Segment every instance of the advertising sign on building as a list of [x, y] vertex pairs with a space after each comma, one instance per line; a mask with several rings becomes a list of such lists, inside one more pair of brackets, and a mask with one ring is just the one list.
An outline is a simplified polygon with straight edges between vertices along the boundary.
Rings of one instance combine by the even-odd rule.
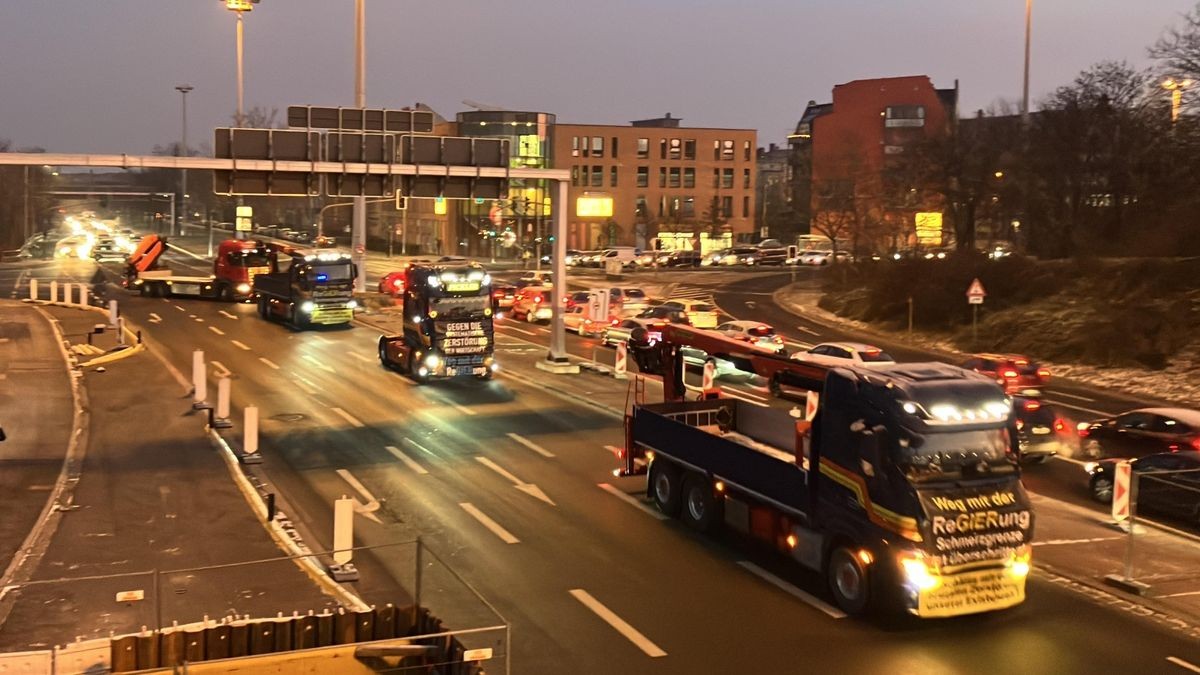
[[915, 216], [915, 229], [918, 245], [941, 246], [943, 242], [942, 234], [943, 220], [942, 212], [917, 212]]

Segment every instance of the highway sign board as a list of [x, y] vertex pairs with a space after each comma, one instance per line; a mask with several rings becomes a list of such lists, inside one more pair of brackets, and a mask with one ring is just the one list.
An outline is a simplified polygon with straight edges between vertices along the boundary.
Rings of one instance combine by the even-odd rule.
[[[320, 136], [318, 132], [274, 129], [218, 128], [215, 131], [214, 154], [217, 159], [233, 159], [316, 162], [320, 160]], [[319, 182], [316, 174], [304, 171], [267, 171], [235, 170], [214, 170], [214, 192], [223, 195], [319, 196]]]
[[306, 106], [288, 106], [288, 126], [312, 129], [320, 129], [370, 131], [429, 134], [433, 132], [433, 115], [432, 111], [409, 110], [365, 109], [353, 108]]
[[1114, 468], [1112, 511], [1112, 518], [1118, 522], [1127, 520], [1130, 516], [1131, 463], [1127, 460], [1117, 462]]
[[966, 294], [969, 304], [982, 304], [986, 296], [986, 292], [981, 282], [977, 277], [972, 282], [967, 290]]

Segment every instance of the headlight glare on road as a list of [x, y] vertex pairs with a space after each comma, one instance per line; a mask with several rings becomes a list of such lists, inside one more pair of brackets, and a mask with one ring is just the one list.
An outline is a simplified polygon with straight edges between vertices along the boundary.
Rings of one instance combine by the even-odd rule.
[[315, 304], [311, 301], [303, 301], [300, 306], [300, 310], [305, 313], [312, 313], [315, 308]]
[[901, 566], [907, 585], [922, 591], [934, 589], [940, 584], [940, 580], [931, 572], [924, 559], [923, 555], [918, 552], [902, 553], [900, 559]]
[[236, 291], [241, 294], [245, 294], [250, 292], [251, 288], [250, 284], [244, 282], [237, 285]]

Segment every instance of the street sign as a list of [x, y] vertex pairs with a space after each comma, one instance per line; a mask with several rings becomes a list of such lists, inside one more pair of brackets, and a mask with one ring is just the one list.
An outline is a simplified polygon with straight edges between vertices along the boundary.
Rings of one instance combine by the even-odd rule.
[[[422, 165], [504, 168], [509, 166], [509, 139], [432, 136], [400, 136], [399, 162], [403, 164]], [[495, 199], [506, 198], [508, 183], [507, 178], [488, 178], [466, 175], [442, 176], [428, 175], [402, 176], [397, 188], [403, 195], [423, 198], [440, 197], [451, 199]]]
[[[272, 129], [218, 128], [215, 131], [214, 156], [219, 159], [234, 159], [315, 162], [320, 161], [320, 136], [318, 132]], [[261, 171], [235, 170], [214, 170], [214, 193], [226, 195], [319, 196], [317, 174], [309, 172]]]
[[434, 121], [432, 111], [371, 109], [307, 106], [288, 106], [288, 126], [312, 129], [325, 129], [355, 131], [378, 131], [383, 132], [428, 134], [433, 132]]
[[986, 296], [986, 292], [981, 282], [977, 277], [972, 282], [967, 290], [966, 294], [969, 304], [975, 305], [983, 303]]
[[1117, 462], [1114, 469], [1112, 512], [1113, 519], [1119, 522], [1130, 518], [1130, 499], [1131, 465], [1129, 460]]
[[239, 232], [252, 232], [253, 206], [236, 206], [236, 218], [235, 229]]

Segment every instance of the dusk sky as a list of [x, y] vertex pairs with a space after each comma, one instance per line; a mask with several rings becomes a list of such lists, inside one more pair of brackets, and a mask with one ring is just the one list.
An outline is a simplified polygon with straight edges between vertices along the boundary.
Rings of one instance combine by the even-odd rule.
[[[939, 88], [961, 81], [960, 113], [966, 115], [999, 99], [1020, 99], [1024, 1], [1014, 0], [596, 0], [437, 1], [367, 0], [367, 105], [396, 108], [422, 101], [449, 118], [465, 108], [463, 98], [507, 108], [554, 112], [562, 122], [621, 124], [670, 112], [689, 126], [756, 128], [760, 145], [783, 141], [809, 100], [828, 101], [834, 84], [866, 78], [927, 73]], [[40, 146], [54, 152], [146, 152], [180, 138], [180, 95], [173, 87], [184, 82], [195, 87], [188, 100], [190, 145], [211, 145], [213, 127], [230, 125], [235, 106], [235, 19], [222, 0], [4, 0], [0, 7], [0, 135], [19, 147]], [[349, 105], [353, 103], [353, 0], [265, 0], [246, 16], [246, 106], [278, 107], [281, 120], [288, 104]], [[1097, 60], [1116, 59], [1147, 66], [1146, 47], [1195, 3], [1191, 0], [1034, 0], [1032, 91], [1035, 102]]]

